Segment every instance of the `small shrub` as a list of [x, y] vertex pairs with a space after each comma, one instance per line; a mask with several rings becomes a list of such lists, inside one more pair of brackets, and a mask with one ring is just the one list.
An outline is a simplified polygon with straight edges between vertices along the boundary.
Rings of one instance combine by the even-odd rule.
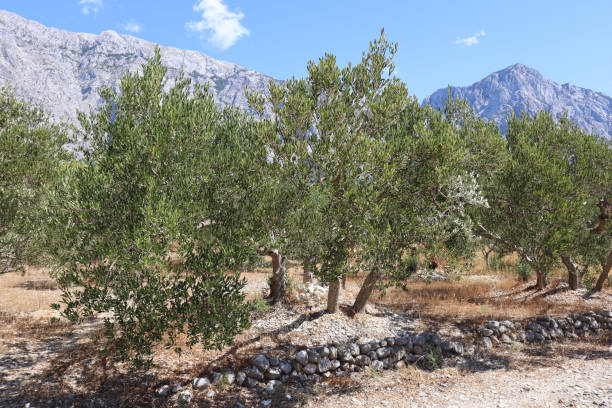
[[489, 265], [490, 269], [494, 271], [498, 271], [504, 268], [506, 265], [501, 256], [500, 256], [496, 254], [492, 254], [489, 258]]
[[270, 309], [270, 305], [267, 300], [262, 297], [257, 297], [252, 303], [254, 311], [262, 313]]
[[531, 268], [526, 262], [522, 261], [521, 261], [514, 266], [514, 270], [517, 275], [521, 281], [526, 282], [530, 279], [532, 273], [532, 269]]
[[427, 369], [429, 369], [433, 371], [442, 368], [443, 362], [444, 362], [444, 358], [440, 351], [436, 349], [432, 349], [425, 357], [424, 361]]

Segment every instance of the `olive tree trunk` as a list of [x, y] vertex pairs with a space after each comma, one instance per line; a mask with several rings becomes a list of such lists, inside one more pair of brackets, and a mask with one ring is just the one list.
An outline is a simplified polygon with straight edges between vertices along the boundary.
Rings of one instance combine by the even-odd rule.
[[327, 313], [336, 313], [338, 309], [338, 301], [340, 289], [340, 281], [341, 280], [337, 279], [329, 284], [328, 292], [327, 305]]
[[593, 291], [600, 291], [604, 288], [603, 287], [605, 281], [609, 275], [610, 271], [612, 268], [612, 250], [609, 251], [605, 264], [603, 265], [603, 269], [593, 289]]
[[537, 279], [536, 286], [537, 290], [543, 290], [547, 285], [547, 277], [545, 273], [539, 270], [537, 270]]
[[381, 275], [380, 271], [378, 269], [374, 269], [367, 275], [359, 292], [352, 307], [352, 313], [358, 313], [362, 311], [366, 305]]
[[568, 256], [562, 256], [561, 258], [568, 271], [568, 283], [572, 291], [578, 289], [579, 281], [579, 277], [577, 268], [577, 264]]
[[286, 296], [286, 281], [285, 262], [286, 258], [276, 250], [270, 250], [267, 254], [271, 257], [273, 270], [273, 273], [270, 284], [270, 292], [269, 297], [273, 305], [284, 301]]
[[308, 283], [312, 282], [313, 276], [312, 272], [311, 267], [313, 260], [312, 258], [306, 258], [303, 262], [303, 283]]

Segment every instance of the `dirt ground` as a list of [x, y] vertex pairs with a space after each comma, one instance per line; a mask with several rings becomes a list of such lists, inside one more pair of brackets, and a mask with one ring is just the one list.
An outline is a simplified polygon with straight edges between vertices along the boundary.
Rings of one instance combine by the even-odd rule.
[[[93, 319], [80, 326], [72, 326], [66, 322], [51, 322], [51, 317], [57, 316], [49, 305], [59, 300], [61, 294], [44, 268], [28, 268], [26, 275], [12, 274], [0, 275], [0, 407], [54, 407], [175, 406], [177, 400], [158, 398], [154, 391], [162, 384], [178, 384], [188, 389], [192, 379], [207, 372], [214, 366], [232, 365], [236, 367], [257, 352], [352, 336], [384, 336], [404, 324], [416, 329], [433, 326], [438, 330], [447, 326], [451, 329], [462, 322], [509, 318], [518, 319], [545, 313], [558, 314], [612, 307], [612, 290], [589, 297], [585, 290], [570, 293], [560, 279], [554, 280], [546, 292], [538, 292], [504, 274], [477, 274], [466, 276], [460, 281], [427, 283], [414, 281], [404, 289], [389, 289], [384, 297], [376, 296], [374, 312], [351, 319], [340, 313], [337, 317], [323, 314], [325, 293], [305, 299], [296, 298], [290, 309], [268, 309], [255, 314], [251, 328], [237, 338], [234, 346], [220, 351], [203, 351], [196, 347], [179, 356], [161, 348], [156, 351], [154, 367], [146, 374], [130, 374], [124, 366], [112, 364], [100, 357], [91, 336], [100, 329], [100, 319]], [[324, 407], [572, 407], [593, 406], [612, 407], [612, 339], [609, 334], [595, 341], [501, 350], [469, 360], [458, 359], [446, 362], [444, 368], [430, 372], [411, 367], [382, 373], [362, 372], [352, 378], [334, 379], [309, 387], [287, 387], [271, 396], [261, 391], [234, 387], [214, 389], [214, 396], [198, 391], [189, 406], [202, 407], [265, 406], [294, 407], [301, 406]], [[267, 272], [244, 273], [248, 281], [247, 290], [250, 298], [259, 297], [266, 289]], [[341, 297], [341, 304], [347, 306], [359, 288], [359, 279], [349, 279]], [[289, 270], [293, 286], [300, 280], [298, 268]]]

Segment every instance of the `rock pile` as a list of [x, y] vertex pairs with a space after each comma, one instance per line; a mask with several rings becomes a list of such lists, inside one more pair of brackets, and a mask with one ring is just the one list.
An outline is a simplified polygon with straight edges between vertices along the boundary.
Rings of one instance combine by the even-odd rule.
[[[288, 381], [313, 382], [335, 375], [344, 376], [367, 369], [379, 371], [384, 369], [399, 368], [433, 356], [473, 354], [476, 346], [491, 348], [497, 345], [510, 345], [514, 343], [528, 343], [548, 341], [565, 338], [585, 338], [612, 329], [612, 310], [598, 312], [590, 311], [582, 314], [556, 318], [548, 316], [539, 316], [527, 322], [497, 321], [489, 321], [474, 330], [475, 344], [469, 345], [457, 340], [443, 340], [438, 333], [432, 332], [413, 333], [409, 332], [379, 340], [364, 342], [333, 343], [328, 345], [302, 349], [284, 358], [271, 357], [261, 354], [252, 358], [247, 367], [236, 372], [229, 369], [223, 373], [213, 372], [209, 378], [201, 377], [194, 379], [192, 386], [196, 389], [206, 389], [212, 384], [222, 383], [250, 387], [262, 386], [271, 393], [277, 386]], [[169, 386], [164, 386], [156, 392], [161, 396], [168, 396], [171, 392]], [[191, 395], [182, 397], [188, 399]]]
[[546, 315], [538, 316], [533, 320], [523, 324], [519, 322], [503, 321], [487, 321], [484, 326], [477, 329], [476, 334], [480, 339], [481, 344], [488, 348], [501, 344], [511, 344], [515, 342], [530, 343], [566, 338], [572, 339], [583, 338], [599, 334], [605, 329], [612, 329], [612, 311], [603, 311], [597, 312], [589, 311], [580, 315], [570, 315], [565, 317], [555, 318]]

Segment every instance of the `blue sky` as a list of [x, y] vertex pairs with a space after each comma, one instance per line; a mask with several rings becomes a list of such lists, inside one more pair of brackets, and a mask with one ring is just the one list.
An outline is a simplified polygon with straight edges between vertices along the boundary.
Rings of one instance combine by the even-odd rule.
[[445, 85], [468, 85], [493, 72], [519, 62], [537, 69], [546, 77], [560, 83], [568, 82], [612, 95], [612, 1], [601, 0], [583, 1], [415, 1], [307, 0], [200, 0], [152, 1], [130, 0], [1, 0], [0, 7], [46, 25], [71, 31], [97, 33], [110, 29], [163, 45], [200, 51], [215, 58], [232, 62], [280, 79], [305, 75], [307, 61], [315, 60], [327, 52], [335, 53], [340, 64], [359, 61], [370, 40], [376, 38], [384, 26], [388, 40], [400, 43], [396, 60], [397, 74], [420, 100]]

